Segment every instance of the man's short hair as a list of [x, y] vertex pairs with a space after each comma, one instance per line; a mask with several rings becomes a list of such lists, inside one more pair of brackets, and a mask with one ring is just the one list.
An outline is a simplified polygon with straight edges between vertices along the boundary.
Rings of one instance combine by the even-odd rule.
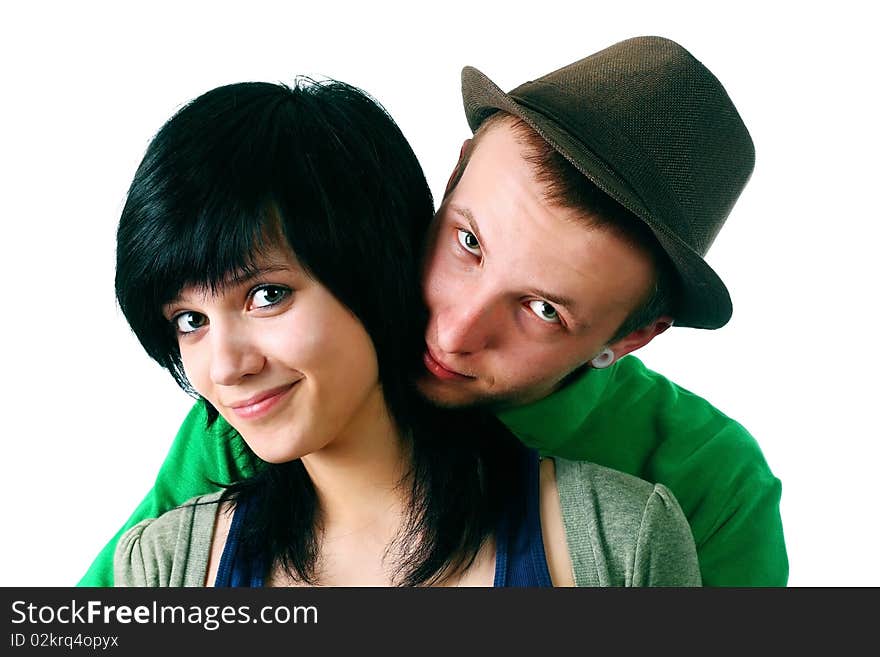
[[498, 111], [483, 122], [466, 148], [447, 193], [451, 192], [461, 179], [468, 162], [482, 135], [501, 123], [508, 123], [518, 141], [527, 148], [526, 161], [532, 166], [536, 179], [545, 186], [545, 200], [558, 206], [579, 211], [587, 226], [610, 231], [649, 256], [654, 266], [654, 282], [644, 298], [624, 321], [608, 342], [612, 343], [634, 331], [650, 324], [661, 316], [674, 316], [677, 291], [677, 273], [647, 224], [600, 189], [520, 118]]

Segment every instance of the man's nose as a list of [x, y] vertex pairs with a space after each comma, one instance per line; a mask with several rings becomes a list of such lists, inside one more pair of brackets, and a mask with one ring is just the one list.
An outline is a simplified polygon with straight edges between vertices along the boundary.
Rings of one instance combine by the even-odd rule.
[[466, 301], [448, 308], [437, 316], [437, 332], [438, 348], [444, 352], [461, 354], [474, 353], [493, 345], [503, 325], [502, 311], [500, 302], [480, 297], [474, 297]]
[[246, 327], [235, 324], [224, 325], [212, 324], [210, 337], [212, 341], [211, 362], [210, 373], [213, 382], [218, 385], [234, 385], [240, 382], [245, 376], [260, 372], [264, 366], [265, 358], [254, 339], [249, 333]]

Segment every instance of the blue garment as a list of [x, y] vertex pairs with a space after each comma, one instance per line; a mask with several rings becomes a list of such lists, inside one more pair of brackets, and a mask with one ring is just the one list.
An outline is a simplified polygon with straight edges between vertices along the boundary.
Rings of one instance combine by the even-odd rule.
[[543, 543], [540, 515], [540, 477], [538, 451], [523, 447], [520, 452], [521, 460], [520, 470], [525, 480], [522, 494], [508, 504], [496, 530], [495, 587], [548, 587], [552, 586]]
[[[523, 447], [520, 451], [521, 457], [521, 472], [526, 484], [523, 493], [510, 501], [496, 529], [495, 587], [552, 587], [543, 544], [539, 509], [540, 491], [539, 461], [537, 451]], [[236, 507], [224, 548], [215, 582], [215, 587], [263, 587], [266, 569], [261, 563], [241, 555], [240, 544], [241, 527], [247, 515], [247, 501], [241, 501]]]
[[255, 560], [250, 559], [241, 553], [240, 546], [241, 527], [247, 514], [248, 500], [242, 500], [237, 502], [215, 580], [214, 587], [244, 587], [259, 588], [264, 586], [264, 579], [265, 569]]

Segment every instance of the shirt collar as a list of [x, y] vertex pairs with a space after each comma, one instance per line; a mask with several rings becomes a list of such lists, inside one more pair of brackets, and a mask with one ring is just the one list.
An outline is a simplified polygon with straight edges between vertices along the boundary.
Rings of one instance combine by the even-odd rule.
[[574, 434], [580, 431], [590, 415], [599, 403], [619, 364], [615, 363], [608, 368], [600, 369], [589, 367], [575, 376], [562, 387], [546, 397], [531, 403], [498, 412], [497, 416], [524, 444], [543, 453], [553, 453], [570, 440]]

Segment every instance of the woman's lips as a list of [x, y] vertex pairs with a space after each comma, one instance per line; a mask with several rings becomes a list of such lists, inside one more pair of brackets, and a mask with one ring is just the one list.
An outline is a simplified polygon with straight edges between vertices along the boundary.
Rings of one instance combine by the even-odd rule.
[[423, 359], [425, 366], [429, 372], [439, 379], [447, 381], [462, 381], [469, 380], [474, 378], [449, 369], [439, 362], [426, 349]]
[[261, 393], [241, 402], [228, 406], [237, 416], [243, 419], [257, 419], [265, 415], [276, 406], [279, 402], [283, 400], [299, 381]]

